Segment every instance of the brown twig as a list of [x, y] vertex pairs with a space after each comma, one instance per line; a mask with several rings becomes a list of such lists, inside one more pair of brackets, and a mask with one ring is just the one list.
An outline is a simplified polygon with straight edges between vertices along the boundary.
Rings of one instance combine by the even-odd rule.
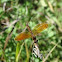
[[[58, 43], [57, 47], [61, 49], [62, 49], [62, 45], [61, 47]], [[51, 44], [56, 45], [56, 43], [52, 42], [51, 43]]]
[[56, 48], [57, 44], [56, 44], [47, 55], [43, 60], [42, 62], [46, 62], [46, 61], [54, 49]]
[[[6, 47], [8, 43], [8, 42], [12, 35], [12, 33], [16, 24], [15, 22], [14, 25], [11, 31], [8, 35], [6, 39], [6, 40], [4, 47], [4, 51]], [[17, 20], [16, 20], [17, 22], [19, 21]]]
[[14, 20], [13, 22], [8, 24], [2, 31], [1, 33], [0, 31], [0, 34], [4, 33], [5, 30], [12, 26], [15, 27], [12, 25], [14, 25], [20, 20]]
[[[4, 54], [5, 54], [4, 50], [5, 50], [9, 40], [10, 40], [11, 37], [16, 24], [17, 23], [15, 23], [11, 31], [8, 35], [5, 41], [5, 43], [3, 51], [4, 53], [1, 58], [4, 59]], [[18, 23], [18, 20], [17, 21]]]
[[47, 0], [46, 0], [49, 6], [51, 11], [54, 13], [54, 10], [52, 4]]

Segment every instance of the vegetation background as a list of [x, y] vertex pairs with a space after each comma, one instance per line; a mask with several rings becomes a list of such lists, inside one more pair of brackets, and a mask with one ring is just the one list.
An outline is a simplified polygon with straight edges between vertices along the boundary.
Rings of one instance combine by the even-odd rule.
[[[31, 29], [37, 24], [40, 23], [47, 22], [48, 24], [48, 28], [40, 33], [41, 34], [36, 37], [38, 40], [39, 49], [41, 50], [41, 54], [42, 53], [45, 60], [45, 62], [62, 62], [62, 0], [0, 0], [0, 62], [3, 62], [1, 61], [6, 62], [30, 62], [32, 59], [31, 60], [32, 56], [32, 50], [31, 52], [32, 47], [31, 47], [33, 40], [30, 38], [25, 40], [19, 41], [20, 42], [14, 40], [15, 37], [21, 32], [25, 29], [27, 21], [28, 23], [29, 21], [29, 25]], [[43, 61], [41, 58], [41, 60], [38, 58], [33, 57], [34, 62], [41, 62]], [[49, 55], [47, 58], [48, 53]]]

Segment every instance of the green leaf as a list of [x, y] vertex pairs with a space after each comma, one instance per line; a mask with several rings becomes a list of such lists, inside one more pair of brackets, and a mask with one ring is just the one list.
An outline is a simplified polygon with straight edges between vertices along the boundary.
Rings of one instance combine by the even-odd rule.
[[3, 10], [0, 6], [0, 13], [4, 11]]
[[18, 62], [18, 57], [17, 59], [20, 49], [20, 43], [18, 41], [16, 48], [16, 61]]

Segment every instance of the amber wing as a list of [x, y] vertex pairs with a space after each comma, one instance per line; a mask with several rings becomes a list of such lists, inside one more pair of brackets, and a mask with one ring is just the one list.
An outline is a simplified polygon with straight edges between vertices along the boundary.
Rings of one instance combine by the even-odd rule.
[[[33, 29], [32, 31], [34, 35], [35, 36], [41, 32], [41, 31], [45, 30], [48, 26], [48, 24], [46, 23], [40, 23], [42, 24], [37, 24]], [[26, 39], [31, 37], [31, 33], [28, 31], [27, 33], [26, 31], [19, 34], [19, 35], [15, 37], [15, 40], [19, 41], [22, 40]]]

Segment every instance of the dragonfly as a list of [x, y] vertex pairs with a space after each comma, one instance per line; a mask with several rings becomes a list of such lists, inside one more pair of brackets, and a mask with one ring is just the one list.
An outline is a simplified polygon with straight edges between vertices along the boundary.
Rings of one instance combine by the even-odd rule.
[[[34, 41], [33, 47], [34, 45], [33, 50], [33, 56], [34, 54], [36, 58], [37, 57], [41, 59], [42, 59], [42, 53], [41, 55], [38, 45], [37, 41], [38, 43], [38, 40], [36, 40], [36, 35], [38, 35], [41, 31], [45, 30], [48, 26], [48, 24], [46, 23], [42, 23], [38, 24], [31, 30], [29, 26], [27, 24], [28, 31], [26, 30], [22, 32], [17, 36], [15, 38], [16, 41], [25, 40], [23, 39], [32, 38]], [[34, 36], [33, 37], [33, 35], [34, 35]]]
[[[46, 23], [39, 23], [41, 24], [37, 24], [32, 30], [33, 35], [36, 36], [41, 32], [47, 28], [48, 26], [48, 24]], [[30, 32], [26, 30], [27, 31], [22, 32], [14, 38], [16, 39], [14, 40], [18, 41], [23, 40], [29, 38], [31, 38], [32, 37]]]

